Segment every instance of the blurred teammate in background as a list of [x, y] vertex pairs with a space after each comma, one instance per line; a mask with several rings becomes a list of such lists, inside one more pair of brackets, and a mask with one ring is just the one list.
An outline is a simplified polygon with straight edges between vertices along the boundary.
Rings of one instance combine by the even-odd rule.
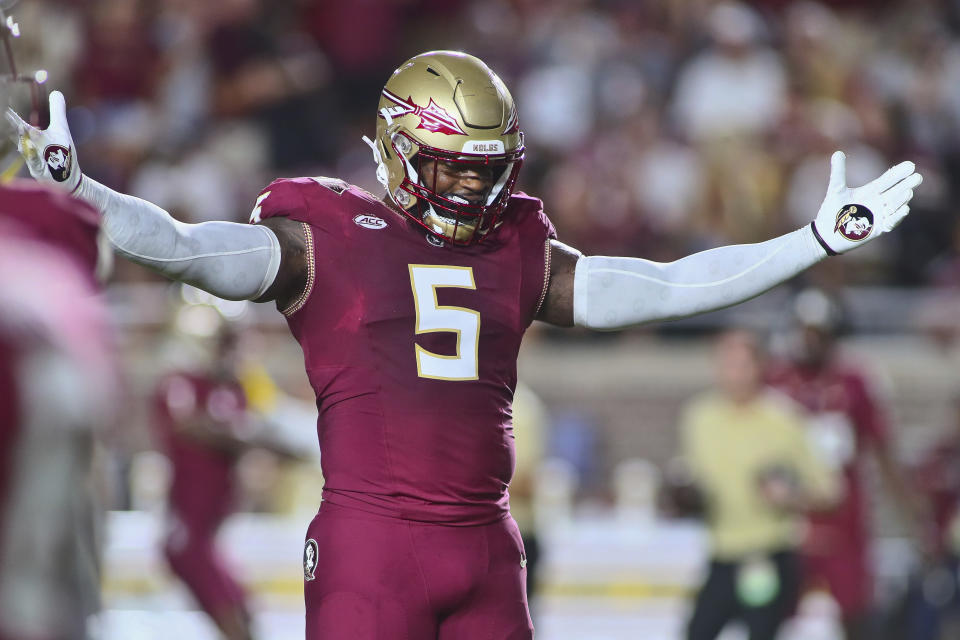
[[960, 636], [960, 396], [953, 401], [953, 423], [948, 426], [940, 440], [923, 454], [911, 475], [920, 491], [931, 507], [936, 530], [934, 551], [936, 562], [921, 572], [914, 584], [907, 602], [906, 632], [910, 640], [946, 640]]
[[[112, 419], [116, 397], [116, 373], [105, 309], [99, 299], [98, 277], [108, 272], [111, 252], [98, 250], [98, 215], [90, 206], [53, 189], [25, 181], [10, 181], [6, 170], [0, 186], [0, 640], [72, 640], [95, 636], [100, 605], [101, 507], [91, 470], [97, 431]], [[0, 77], [0, 103], [6, 104], [20, 85], [39, 97], [41, 74], [18, 75], [11, 54], [10, 40], [19, 35], [19, 26], [3, 12], [11, 3], [0, 1], [0, 31], [8, 74]]]
[[116, 381], [105, 311], [97, 296], [94, 274], [96, 259], [96, 228], [88, 205], [28, 183], [0, 186], [0, 640], [73, 640], [94, 635], [100, 603], [100, 508], [90, 471], [96, 430], [110, 420]]
[[812, 513], [803, 551], [804, 571], [808, 588], [826, 587], [840, 606], [847, 640], [861, 640], [872, 637], [873, 576], [870, 561], [870, 510], [862, 474], [869, 454], [873, 456], [889, 494], [907, 521], [910, 533], [924, 552], [928, 544], [926, 537], [927, 516], [924, 503], [907, 484], [903, 471], [894, 459], [889, 436], [888, 420], [879, 396], [863, 369], [838, 354], [837, 339], [842, 321], [842, 309], [823, 291], [808, 289], [796, 296], [793, 312], [795, 325], [788, 346], [790, 359], [770, 368], [768, 381], [789, 395], [809, 412], [807, 424], [811, 439], [823, 460], [843, 478], [842, 501], [833, 508]]
[[802, 418], [791, 402], [763, 385], [763, 356], [756, 336], [741, 330], [722, 334], [716, 345], [716, 389], [697, 397], [685, 407], [681, 420], [682, 449], [694, 481], [704, 496], [705, 515], [710, 535], [710, 571], [698, 594], [686, 634], [687, 640], [714, 640], [730, 621], [740, 620], [746, 624], [750, 640], [773, 640], [784, 621], [792, 615], [802, 583], [798, 553], [803, 515], [809, 508], [830, 505], [838, 496], [838, 479], [821, 463], [808, 443]]
[[[219, 222], [183, 225], [149, 202], [115, 192], [81, 174], [67, 123], [64, 98], [51, 93], [51, 125], [40, 131], [11, 114], [31, 175], [74, 193], [100, 210], [103, 228], [120, 255], [224, 298], [275, 302], [304, 351], [308, 376], [316, 394], [325, 483], [321, 508], [306, 533], [304, 563], [307, 638], [360, 640], [365, 638], [526, 639], [533, 635], [525, 593], [525, 556], [518, 529], [509, 514], [508, 493], [514, 459], [511, 413], [519, 346], [526, 329], [535, 318], [559, 326], [611, 330], [711, 311], [754, 297], [830, 255], [848, 251], [896, 227], [921, 180], [911, 162], [900, 163], [863, 188], [847, 188], [844, 154], [834, 154], [826, 197], [811, 224], [763, 243], [717, 248], [664, 265], [636, 258], [589, 257], [559, 242], [539, 199], [513, 191], [525, 152], [517, 107], [502, 80], [479, 59], [460, 52], [438, 51], [415, 56], [394, 72], [381, 93], [372, 147], [377, 177], [387, 192], [379, 198], [336, 178], [277, 179], [259, 194], [248, 225]], [[844, 223], [852, 216], [869, 219], [867, 227], [853, 229]]]
[[237, 496], [236, 465], [242, 455], [255, 446], [285, 457], [291, 457], [295, 454], [275, 437], [277, 433], [252, 413], [241, 378], [240, 365], [241, 332], [235, 324], [223, 318], [215, 306], [208, 305], [187, 305], [179, 311], [175, 324], [181, 341], [191, 341], [200, 353], [193, 367], [169, 373], [159, 382], [154, 401], [154, 427], [172, 468], [172, 481], [168, 495], [168, 525], [164, 545], [164, 553], [173, 572], [185, 583], [200, 605], [228, 640], [248, 640], [253, 637], [253, 625], [245, 591], [227, 560], [217, 550], [216, 538], [221, 525], [234, 510]]

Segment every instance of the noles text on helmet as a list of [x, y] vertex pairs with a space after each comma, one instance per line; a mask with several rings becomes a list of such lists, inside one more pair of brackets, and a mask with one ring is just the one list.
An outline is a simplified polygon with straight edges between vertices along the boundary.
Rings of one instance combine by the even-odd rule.
[[524, 156], [523, 135], [519, 128], [516, 105], [502, 80], [476, 57], [456, 51], [433, 51], [415, 56], [394, 72], [383, 89], [378, 107], [376, 141], [366, 140], [373, 149], [378, 166], [377, 177], [396, 206], [430, 233], [454, 244], [465, 245], [479, 242], [498, 225], [515, 183]]

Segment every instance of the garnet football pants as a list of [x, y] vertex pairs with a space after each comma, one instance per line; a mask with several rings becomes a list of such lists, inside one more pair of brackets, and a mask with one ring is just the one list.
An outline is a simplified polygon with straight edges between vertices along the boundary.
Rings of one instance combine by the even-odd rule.
[[865, 615], [871, 608], [873, 596], [873, 581], [869, 563], [862, 549], [837, 547], [830, 555], [819, 555], [807, 554], [802, 557], [807, 589], [827, 587], [839, 606], [845, 620], [851, 620]]
[[488, 525], [460, 527], [418, 523], [364, 513], [325, 502], [308, 528], [304, 566], [307, 640], [528, 640], [534, 636], [525, 593], [525, 558], [520, 534], [512, 517]]
[[241, 585], [233, 578], [224, 561], [217, 552], [215, 544], [215, 533], [206, 531], [200, 532], [184, 528], [168, 539], [164, 549], [169, 565], [173, 571], [186, 585], [204, 611], [214, 619], [218, 619], [223, 612], [237, 609], [247, 612], [245, 592]]

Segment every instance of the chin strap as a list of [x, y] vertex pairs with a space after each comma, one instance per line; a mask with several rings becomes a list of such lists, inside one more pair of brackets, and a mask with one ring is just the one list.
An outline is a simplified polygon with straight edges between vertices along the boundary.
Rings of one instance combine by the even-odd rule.
[[377, 165], [376, 176], [377, 180], [389, 191], [388, 172], [387, 168], [384, 162], [380, 151], [372, 140], [365, 135], [361, 138], [371, 149], [373, 154], [374, 160]]
[[[372, 150], [377, 167], [376, 176], [378, 181], [383, 185], [387, 192], [389, 198], [400, 208], [405, 210], [411, 205], [408, 199], [405, 204], [402, 200], [408, 198], [408, 194], [399, 188], [394, 192], [390, 190], [389, 182], [388, 169], [384, 162], [380, 151], [376, 144], [365, 135], [361, 138]], [[419, 176], [417, 172], [410, 163], [404, 156], [400, 155], [405, 165], [408, 178], [413, 182], [419, 184]]]
[[512, 176], [514, 165], [514, 161], [507, 164], [500, 177], [494, 185], [486, 201], [486, 206], [490, 206], [499, 196], [511, 174]]

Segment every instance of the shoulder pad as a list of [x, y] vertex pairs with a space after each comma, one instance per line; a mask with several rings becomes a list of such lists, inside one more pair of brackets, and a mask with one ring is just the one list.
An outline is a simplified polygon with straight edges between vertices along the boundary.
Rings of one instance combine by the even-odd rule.
[[543, 210], [543, 202], [538, 198], [529, 195], [523, 192], [515, 192], [511, 197], [505, 213], [505, 220], [510, 219], [510, 223], [520, 225], [532, 225], [545, 231], [548, 238], [557, 238], [556, 229]]
[[273, 181], [259, 193], [249, 219], [250, 224], [255, 224], [266, 218], [275, 217], [295, 217], [292, 215], [305, 209], [306, 203], [302, 190], [308, 185], [315, 184], [308, 178], [282, 178]]
[[340, 179], [322, 177], [278, 178], [259, 193], [249, 223], [254, 224], [271, 217], [285, 217], [319, 227], [331, 224], [330, 220], [337, 217], [345, 211], [352, 210], [357, 204], [353, 196], [366, 199], [367, 194], [361, 190]]
[[321, 186], [325, 187], [334, 193], [339, 195], [350, 188], [350, 185], [341, 179], [319, 176], [315, 177], [310, 178]]

